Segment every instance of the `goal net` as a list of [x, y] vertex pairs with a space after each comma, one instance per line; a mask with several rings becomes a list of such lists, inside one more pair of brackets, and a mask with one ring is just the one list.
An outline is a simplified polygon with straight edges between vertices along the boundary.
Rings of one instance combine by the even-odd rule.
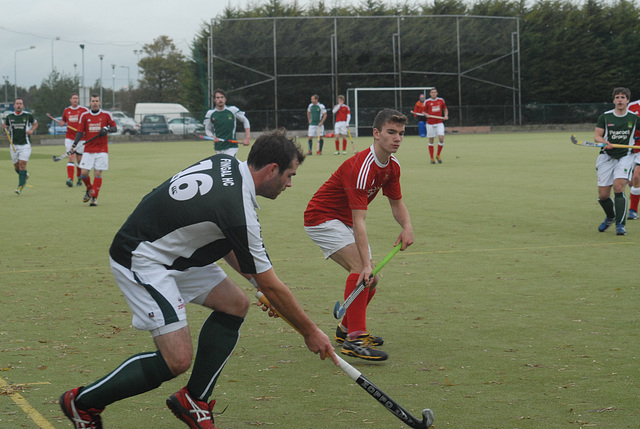
[[368, 136], [372, 135], [372, 127], [375, 116], [381, 110], [385, 108], [393, 108], [408, 116], [410, 118], [406, 128], [410, 129], [417, 128], [417, 123], [413, 118], [411, 112], [419, 98], [423, 93], [427, 99], [432, 86], [425, 86], [421, 87], [373, 87], [351, 88], [347, 90], [347, 103], [350, 107], [352, 112], [352, 120], [350, 126], [353, 136]]

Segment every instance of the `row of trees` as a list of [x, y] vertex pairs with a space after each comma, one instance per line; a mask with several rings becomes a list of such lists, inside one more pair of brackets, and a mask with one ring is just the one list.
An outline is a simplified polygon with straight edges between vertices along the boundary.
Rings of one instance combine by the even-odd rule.
[[[614, 3], [594, 0], [577, 3], [571, 0], [539, 0], [528, 4], [520, 0], [481, 0], [469, 3], [458, 0], [437, 0], [431, 3], [401, 2], [390, 5], [380, 0], [364, 0], [353, 6], [318, 1], [305, 8], [295, 1], [267, 0], [257, 4], [249, 4], [246, 8], [229, 6], [214, 20], [213, 35], [207, 24], [196, 30], [189, 58], [182, 56], [168, 36], [161, 36], [143, 48], [144, 54], [138, 65], [143, 76], [137, 88], [116, 92], [116, 106], [111, 106], [112, 93], [107, 89], [104, 93], [104, 106], [132, 112], [136, 102], [178, 102], [188, 107], [196, 117], [201, 117], [208, 108], [207, 69], [207, 43], [211, 36], [217, 44], [221, 39], [228, 40], [229, 19], [242, 18], [287, 17], [462, 15], [520, 17], [522, 103], [585, 103], [608, 102], [613, 86], [628, 86], [636, 99], [640, 96], [640, 82], [636, 70], [640, 61], [640, 9], [634, 2], [619, 0]], [[54, 72], [37, 87], [29, 88], [25, 97], [28, 107], [42, 117], [47, 111], [60, 112], [68, 103], [69, 93], [77, 89], [79, 83], [75, 77]], [[315, 58], [312, 46], [296, 47], [296, 36], [308, 32], [308, 28], [291, 26], [288, 32], [290, 57], [283, 59], [283, 66], [302, 74], [313, 69]], [[409, 47], [416, 56], [424, 56], [445, 63], [451, 56], [451, 52], [443, 49], [441, 44], [427, 42], [435, 37], [431, 31], [413, 31], [417, 42]], [[371, 40], [354, 37], [354, 42], [348, 54], [355, 67], [377, 70], [389, 70], [388, 64], [381, 64], [368, 53]], [[511, 93], [468, 86], [463, 104], [508, 104]], [[239, 97], [233, 96], [233, 103], [247, 110], [272, 97], [273, 91], [269, 85], [257, 85]], [[255, 78], [232, 67], [233, 72], [225, 74], [224, 65], [221, 70], [216, 70], [216, 86], [232, 89], [245, 85]], [[269, 45], [272, 41], [263, 39], [258, 24], [249, 20], [235, 39], [242, 46], [254, 48], [260, 44]], [[311, 91], [309, 79], [287, 80], [287, 90], [291, 95], [291, 102], [303, 110]], [[429, 75], [429, 70], [425, 70], [425, 84], [436, 84], [450, 101], [457, 100], [457, 87], [453, 77]], [[267, 59], [252, 57], [243, 59], [241, 50], [237, 63], [255, 67]], [[479, 53], [492, 42], [489, 33], [484, 39], [474, 40], [473, 47]], [[511, 73], [508, 66], [503, 70], [498, 65], [485, 73]], [[480, 27], [469, 32], [477, 35], [486, 30]], [[347, 87], [340, 87], [339, 92], [344, 93]], [[438, 63], [438, 68], [449, 67]], [[420, 37], [424, 37], [425, 43], [420, 43]]]

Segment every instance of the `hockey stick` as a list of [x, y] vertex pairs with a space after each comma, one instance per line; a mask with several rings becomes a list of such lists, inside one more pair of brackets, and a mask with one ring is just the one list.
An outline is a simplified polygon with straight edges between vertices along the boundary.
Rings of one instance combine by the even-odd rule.
[[[75, 153], [75, 150], [72, 149], [72, 150], [66, 152], [60, 156], [59, 157], [53, 156], [53, 160], [54, 162], [58, 162], [67, 157], [73, 153]], [[99, 137], [100, 137], [100, 135], [96, 135], [87, 141], [84, 142], [85, 145], [90, 142]]]
[[[339, 319], [343, 317], [347, 309], [350, 305], [365, 288], [366, 284], [364, 278], [349, 296], [341, 306], [339, 301], [336, 302], [333, 312], [334, 318]], [[373, 278], [396, 253], [400, 250], [402, 243], [400, 243], [393, 248], [393, 249], [374, 269], [372, 273], [370, 278]]]
[[[434, 421], [434, 414], [432, 410], [427, 408], [422, 411], [423, 420], [419, 420], [411, 414], [352, 366], [339, 356], [336, 355], [341, 369], [361, 387], [388, 410], [399, 419], [412, 428], [421, 429], [427, 429], [431, 427]], [[256, 297], [263, 304], [271, 308], [282, 319], [299, 332], [294, 326], [275, 309], [271, 306], [267, 298], [260, 292], [256, 292]]]
[[9, 140], [11, 148], [12, 148], [14, 153], [16, 153], [16, 150], [14, 145], [13, 144], [10, 133], [9, 133], [8, 129], [4, 128], [3, 128]]
[[[46, 113], [47, 117], [48, 117], [58, 123], [61, 127], [63, 126], [61, 122], [61, 121], [58, 120], [50, 114], [48, 113]], [[67, 128], [73, 130], [73, 131], [77, 131], [77, 129], [73, 127], [72, 127], [67, 124]]]
[[[587, 141], [581, 141], [577, 140], [576, 136], [572, 134], [571, 137], [571, 142], [576, 145], [588, 147], [597, 147], [602, 148], [607, 146], [607, 144], [603, 143], [599, 143]], [[611, 145], [615, 148], [629, 148], [640, 149], [640, 146], [626, 145], [617, 144], [613, 144]]]
[[[239, 144], [240, 142], [236, 140], [229, 140], [218, 138], [218, 141], [221, 142], [226, 142], [234, 144]], [[202, 139], [207, 140], [215, 141], [214, 137], [207, 136], [205, 135], [199, 135], [198, 137]]]
[[354, 152], [356, 151], [354, 142], [352, 138], [352, 136], [350, 132], [349, 127], [347, 127], [347, 131], [350, 141], [352, 145], [352, 150], [353, 148]]

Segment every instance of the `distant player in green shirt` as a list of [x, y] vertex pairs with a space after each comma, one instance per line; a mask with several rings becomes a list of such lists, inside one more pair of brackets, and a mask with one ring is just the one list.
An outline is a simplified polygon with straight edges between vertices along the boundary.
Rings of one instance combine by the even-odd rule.
[[31, 154], [31, 146], [29, 138], [35, 131], [39, 124], [32, 114], [24, 110], [24, 101], [20, 98], [16, 98], [14, 102], [14, 112], [7, 115], [2, 126], [4, 130], [8, 130], [12, 144], [11, 154], [12, 162], [16, 171], [19, 176], [19, 182], [18, 187], [15, 191], [16, 194], [20, 195], [26, 183], [28, 177], [27, 170], [27, 163]]
[[308, 125], [308, 155], [312, 155], [313, 137], [318, 137], [317, 155], [321, 155], [323, 147], [324, 125], [327, 115], [326, 107], [321, 103], [319, 103], [319, 96], [315, 94], [311, 96], [311, 102], [307, 109]]
[[225, 90], [217, 89], [214, 92], [214, 98], [215, 108], [210, 110], [206, 113], [204, 122], [206, 133], [209, 137], [214, 137], [214, 149], [217, 154], [227, 154], [235, 157], [238, 151], [238, 143], [230, 143], [229, 140], [236, 140], [236, 133], [237, 121], [243, 122], [245, 134], [243, 141], [243, 146], [249, 146], [250, 142], [250, 123], [243, 111], [236, 107], [226, 105], [227, 99]]
[[[638, 124], [639, 117], [627, 109], [631, 96], [628, 88], [618, 87], [613, 90], [613, 97], [614, 109], [604, 112], [598, 119], [595, 131], [595, 142], [608, 144], [600, 152], [596, 162], [598, 193], [598, 200], [607, 216], [597, 229], [603, 233], [615, 222], [617, 235], [626, 235], [626, 209], [627, 202], [624, 192], [633, 171], [635, 156], [631, 148], [614, 148], [611, 144], [634, 145], [634, 134]], [[614, 199], [611, 199], [611, 191], [613, 187]]]

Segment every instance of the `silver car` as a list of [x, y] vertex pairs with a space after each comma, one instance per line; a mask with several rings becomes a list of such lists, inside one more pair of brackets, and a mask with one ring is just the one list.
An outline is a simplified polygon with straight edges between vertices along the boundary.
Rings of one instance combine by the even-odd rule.
[[184, 117], [180, 118], [176, 118], [169, 120], [168, 124], [170, 132], [177, 135], [190, 134], [204, 134], [205, 131], [204, 126], [202, 123], [191, 117]]

